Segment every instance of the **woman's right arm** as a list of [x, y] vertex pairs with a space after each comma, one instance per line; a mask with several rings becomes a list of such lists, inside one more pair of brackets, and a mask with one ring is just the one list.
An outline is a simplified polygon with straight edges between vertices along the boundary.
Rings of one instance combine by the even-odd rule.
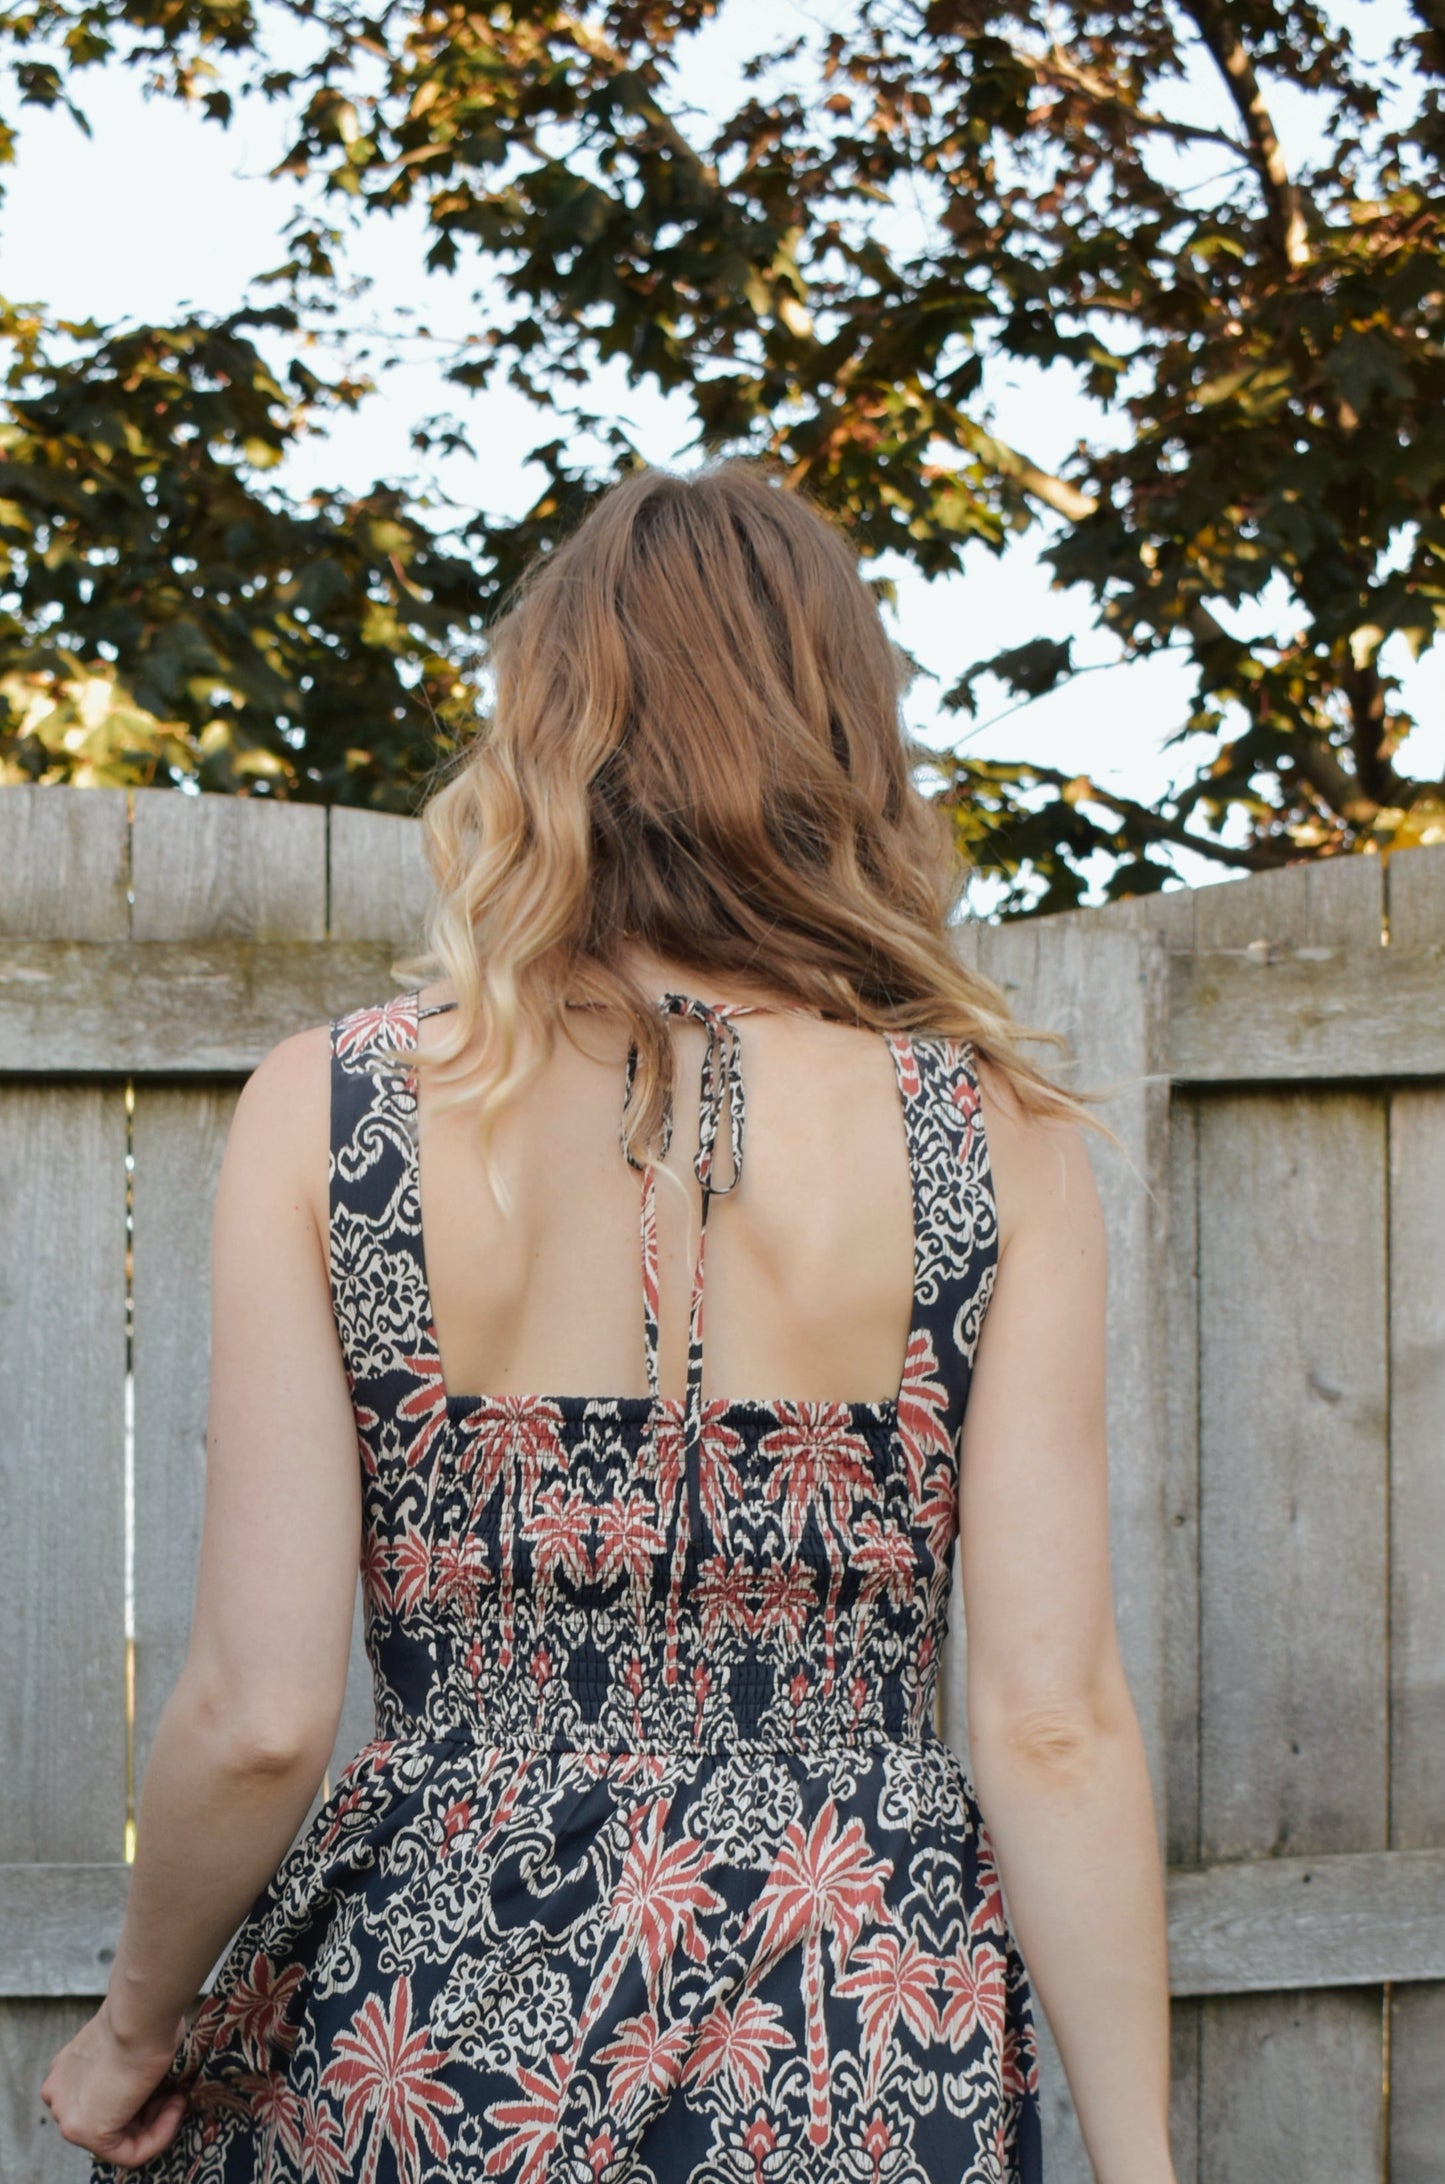
[[1153, 1802], [1140, 1730], [1123, 1674], [1110, 1585], [1105, 1426], [1105, 1245], [1102, 1212], [1080, 1129], [1024, 1117], [992, 1072], [984, 1076], [984, 1115], [1001, 1224], [1000, 1264], [983, 1327], [961, 1442], [960, 1543], [967, 1634], [969, 1732], [973, 1775], [1019, 1946], [1056, 2040], [1098, 2184], [1174, 2184], [1168, 2140], [1169, 2034], [1163, 1879]]

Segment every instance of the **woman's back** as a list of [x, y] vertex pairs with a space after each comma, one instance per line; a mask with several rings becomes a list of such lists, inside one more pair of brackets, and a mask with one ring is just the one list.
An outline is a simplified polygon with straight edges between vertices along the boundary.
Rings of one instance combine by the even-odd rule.
[[[899, 1385], [914, 1283], [909, 1153], [895, 1067], [878, 1033], [772, 1007], [744, 1017], [747, 1175], [708, 1232], [704, 1395], [761, 1393], [815, 1401], [890, 1397]], [[569, 1027], [522, 1098], [502, 1111], [494, 1153], [513, 1208], [504, 1216], [487, 1182], [468, 1108], [432, 1112], [421, 1090], [421, 1228], [445, 1385], [450, 1392], [648, 1393], [638, 1284], [638, 1179], [617, 1152], [626, 1040], [596, 1012], [572, 1010]], [[698, 1081], [707, 1039], [703, 1025], [675, 1017], [676, 1119], [666, 1166], [678, 1185], [660, 1182], [656, 1203], [662, 1392], [680, 1396], [685, 1384], [689, 1282], [698, 1229]], [[445, 989], [422, 994], [423, 1017]]]

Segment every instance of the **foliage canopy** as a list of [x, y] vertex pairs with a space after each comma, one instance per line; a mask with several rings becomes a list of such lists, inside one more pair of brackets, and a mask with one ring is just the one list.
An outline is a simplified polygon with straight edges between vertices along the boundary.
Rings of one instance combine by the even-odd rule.
[[[603, 361], [685, 398], [703, 446], [772, 450], [872, 556], [889, 550], [932, 577], [1033, 523], [1057, 581], [1082, 586], [1124, 656], [1187, 651], [1197, 696], [1175, 733], [1205, 757], [1174, 797], [1152, 809], [1041, 765], [945, 757], [943, 791], [975, 856], [1013, 876], [1015, 904], [1077, 900], [1084, 858], [1108, 851], [1115, 894], [1159, 886], [1177, 842], [1238, 867], [1410, 841], [1445, 826], [1445, 785], [1408, 772], [1397, 657], [1432, 645], [1445, 618], [1445, 10], [1413, 0], [1386, 71], [1364, 67], [1342, 22], [1304, 0], [1161, 0], [1122, 6], [974, 0], [847, 0], [824, 26], [759, 53], [734, 111], [704, 124], [680, 96], [677, 62], [714, 11], [701, 0], [428, 0], [355, 10], [342, 0], [16, 1], [0, 10], [19, 102], [82, 102], [87, 69], [128, 64], [224, 123], [244, 88], [288, 101], [300, 211], [265, 305], [209, 326], [57, 329], [10, 305], [11, 410], [0, 455], [0, 663], [12, 711], [2, 754], [11, 774], [51, 776], [87, 759], [83, 715], [126, 722], [99, 747], [121, 774], [407, 806], [437, 744], [465, 731], [477, 638], [500, 591], [633, 452], [594, 394]], [[346, 227], [411, 206], [436, 274], [494, 272], [504, 307], [447, 361], [460, 394], [510, 381], [546, 416], [545, 490], [520, 522], [415, 503], [394, 488], [295, 504], [268, 474], [288, 445], [365, 389], [345, 372], [326, 385], [295, 360], [295, 337], [344, 316]], [[989, 374], [1011, 358], [1058, 368], [1099, 405], [1099, 433], [1054, 471], [996, 433]], [[1071, 646], [1043, 639], [958, 666], [946, 703], [967, 715], [990, 688], [1028, 700], [1079, 671]], [[1292, 119], [1290, 156], [1273, 112], [1282, 86]]]

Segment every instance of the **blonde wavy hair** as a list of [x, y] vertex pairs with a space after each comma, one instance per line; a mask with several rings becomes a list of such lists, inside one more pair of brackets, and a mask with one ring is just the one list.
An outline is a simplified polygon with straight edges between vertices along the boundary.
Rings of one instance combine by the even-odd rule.
[[[827, 1016], [875, 1029], [948, 1035], [971, 1044], [1033, 1115], [1089, 1121], [1085, 1100], [1056, 1084], [1020, 1051], [1020, 1038], [1060, 1039], [1016, 1024], [999, 987], [962, 963], [948, 932], [968, 874], [947, 815], [914, 784], [913, 767], [926, 755], [906, 737], [900, 715], [901, 663], [845, 540], [774, 468], [736, 457], [685, 476], [645, 467], [608, 491], [567, 540], [532, 565], [489, 635], [494, 698], [489, 718], [442, 772], [420, 815], [434, 894], [420, 952], [391, 967], [406, 982], [440, 971], [458, 997], [452, 1030], [416, 1056], [387, 1055], [440, 1073], [439, 1107], [475, 1101], [488, 1176], [497, 1116], [546, 1063], [570, 1002], [615, 1011], [638, 1051], [634, 1086], [622, 1123], [632, 1158], [654, 1157], [672, 1090], [673, 1049], [664, 1015], [624, 960], [631, 939], [717, 983], [739, 973]], [[448, 1074], [482, 1029], [472, 1066]]]

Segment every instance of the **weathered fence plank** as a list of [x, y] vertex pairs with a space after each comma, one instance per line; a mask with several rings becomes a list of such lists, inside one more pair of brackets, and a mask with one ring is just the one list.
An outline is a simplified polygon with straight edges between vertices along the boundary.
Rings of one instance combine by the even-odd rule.
[[1338, 1994], [1260, 1995], [1206, 2008], [1200, 2170], [1210, 2184], [1372, 2184], [1383, 2175], [1385, 2129], [1380, 1995], [1375, 1989]]
[[9, 2002], [0, 2011], [0, 2146], [5, 2184], [87, 2184], [91, 2171], [90, 2159], [80, 2147], [63, 2139], [38, 2093], [53, 2055], [72, 2037], [92, 2011], [93, 2005], [29, 1999]]
[[[423, 827], [411, 818], [337, 805], [329, 810], [329, 878], [328, 929], [334, 941], [380, 943], [400, 956], [419, 949], [433, 888], [422, 854]], [[381, 994], [395, 990], [396, 981], [386, 980]]]
[[1389, 2128], [1389, 2184], [1438, 2184], [1445, 2173], [1445, 1985], [1393, 1988]]
[[[404, 954], [372, 939], [317, 943], [302, 939], [216, 940], [188, 945], [158, 940], [113, 947], [16, 940], [0, 942], [0, 1074], [247, 1073], [286, 1030], [330, 1017], [376, 994], [400, 989], [391, 967]], [[1445, 1019], [1437, 1005], [1445, 970], [1445, 946], [1283, 951], [1265, 961], [1227, 950], [1170, 958], [1170, 993], [1160, 1071], [1180, 1086], [1445, 1079]], [[1062, 946], [1071, 925], [1060, 919], [1060, 934], [1045, 920], [1037, 927], [1050, 951]], [[1127, 928], [1081, 940], [1085, 954], [1126, 938]], [[985, 942], [1018, 949], [1021, 941]]]
[[1348, 945], [1281, 951], [1257, 957], [1222, 950], [1172, 959], [1169, 1070], [1179, 1084], [1227, 1084], [1445, 1076], [1445, 1020], [1437, 1002], [1445, 972], [1445, 945], [1391, 945], [1388, 950]]
[[[0, 1534], [0, 1727], [0, 1858], [87, 1862], [123, 1858], [126, 1802], [124, 1558], [125, 1184], [126, 1123], [123, 1086], [50, 1086], [0, 1085], [0, 1492], [5, 1512]], [[5, 926], [49, 939], [105, 942], [125, 931], [127, 848], [124, 795], [64, 798], [52, 804], [44, 790], [17, 790], [0, 795], [0, 872], [5, 873]], [[0, 2111], [0, 2173], [37, 2184], [79, 2177], [78, 2150], [60, 2140], [38, 2095], [51, 2056], [89, 2012], [75, 2005], [14, 2001], [0, 2008], [4, 2106]]]
[[[1192, 1866], [1199, 1857], [1199, 1714], [1198, 1161], [1196, 1102], [1186, 1093], [1171, 1101], [1167, 1193], [1165, 1528], [1166, 1582], [1164, 1644], [1166, 1741], [1165, 1850], [1172, 1865]], [[1171, 2139], [1179, 2184], [1194, 2184], [1197, 2178], [1202, 2014], [1196, 2002], [1181, 1998], [1171, 2012]], [[1176, 1975], [1177, 1937], [1170, 1935], [1171, 1987]]]
[[0, 934], [5, 943], [0, 959], [9, 960], [12, 943], [69, 939], [101, 942], [125, 939], [129, 931], [128, 899], [129, 839], [126, 791], [115, 789], [56, 794], [52, 788], [17, 784], [0, 789]]
[[273, 1045], [291, 1032], [397, 990], [388, 972], [393, 953], [376, 943], [225, 939], [109, 945], [6, 942], [0, 945], [0, 1075], [174, 1075], [183, 1077], [249, 1074]]
[[1210, 1860], [1268, 1852], [1385, 1847], [1387, 1806], [1385, 1533], [1384, 1118], [1380, 1101], [1336, 1093], [1211, 1101], [1201, 1110], [1200, 1159], [1210, 1182], [1200, 1205], [1203, 1630], [1202, 1851]]
[[[1383, 1101], [1335, 1090], [1214, 1098], [1200, 1103], [1201, 1851], [1206, 1858], [1386, 1847], [1385, 1171]], [[1214, 2184], [1377, 2174], [1381, 2123], [1382, 1997], [1368, 1991], [1206, 2001], [1201, 2015], [1200, 2170]], [[1332, 889], [1306, 868], [1195, 896], [1195, 947], [1347, 948], [1384, 961], [1379, 865], [1373, 859]]]
[[1246, 1860], [1169, 1875], [1170, 1958], [1172, 1991], [1182, 1996], [1436, 1980], [1445, 1974], [1445, 1848]]
[[322, 941], [326, 933], [326, 812], [325, 807], [219, 795], [189, 797], [164, 788], [134, 791], [131, 937], [136, 943], [183, 940]]
[[[1390, 1230], [1391, 1751], [1391, 1843], [1406, 1849], [1445, 1845], [1445, 1226], [1445, 1086], [1394, 1093], [1390, 1114], [1391, 1217]], [[1445, 2172], [1445, 1987], [1395, 1987], [1391, 1997], [1390, 2184], [1436, 2184]], [[1392, 950], [1429, 944], [1445, 934], [1445, 849], [1431, 848], [1391, 858], [1385, 871]]]

